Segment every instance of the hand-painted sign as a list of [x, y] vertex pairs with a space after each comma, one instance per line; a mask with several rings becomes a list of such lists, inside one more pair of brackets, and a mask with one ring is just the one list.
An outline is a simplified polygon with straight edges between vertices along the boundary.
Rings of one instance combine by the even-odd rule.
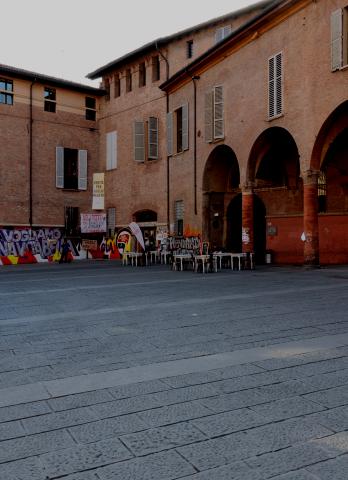
[[92, 210], [103, 210], [104, 208], [104, 173], [94, 173], [93, 176], [93, 191]]
[[83, 250], [97, 250], [98, 246], [98, 244], [97, 240], [86, 239], [82, 239], [81, 246]]
[[101, 233], [106, 232], [106, 213], [101, 213], [99, 214], [81, 214], [81, 233]]

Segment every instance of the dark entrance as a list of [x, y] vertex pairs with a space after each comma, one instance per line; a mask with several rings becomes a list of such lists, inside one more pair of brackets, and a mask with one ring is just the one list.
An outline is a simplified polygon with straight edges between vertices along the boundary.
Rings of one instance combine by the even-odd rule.
[[266, 209], [264, 204], [262, 200], [258, 196], [254, 194], [254, 244], [255, 260], [256, 264], [265, 264], [266, 242]]
[[234, 252], [238, 253], [242, 251], [242, 194], [237, 194], [232, 200], [229, 205], [227, 209], [227, 237], [226, 246], [228, 251]]

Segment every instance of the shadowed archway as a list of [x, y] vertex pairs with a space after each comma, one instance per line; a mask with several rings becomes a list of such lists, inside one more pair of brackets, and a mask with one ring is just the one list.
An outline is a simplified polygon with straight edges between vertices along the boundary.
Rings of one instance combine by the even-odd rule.
[[[239, 191], [240, 176], [239, 167], [236, 155], [230, 147], [226, 145], [219, 145], [211, 152], [206, 163], [203, 178], [203, 238], [209, 241], [212, 248], [221, 248], [226, 246], [228, 224], [226, 220], [226, 209], [231, 200]], [[239, 233], [241, 238], [241, 229]]]
[[[294, 138], [286, 129], [279, 127], [271, 127], [262, 132], [255, 141], [250, 153], [247, 171], [247, 183], [252, 186], [254, 194], [254, 248], [258, 263], [264, 261], [266, 249], [273, 250], [275, 261], [281, 263], [302, 263], [303, 257], [303, 247], [300, 239], [303, 226], [303, 187], [300, 172], [299, 152]], [[268, 236], [266, 232], [266, 223], [270, 226]]]

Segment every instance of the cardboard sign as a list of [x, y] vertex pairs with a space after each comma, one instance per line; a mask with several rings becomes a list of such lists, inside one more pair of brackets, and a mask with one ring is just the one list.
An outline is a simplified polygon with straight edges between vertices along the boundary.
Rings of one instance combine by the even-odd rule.
[[97, 240], [83, 239], [82, 240], [82, 245], [81, 245], [83, 250], [97, 250]]

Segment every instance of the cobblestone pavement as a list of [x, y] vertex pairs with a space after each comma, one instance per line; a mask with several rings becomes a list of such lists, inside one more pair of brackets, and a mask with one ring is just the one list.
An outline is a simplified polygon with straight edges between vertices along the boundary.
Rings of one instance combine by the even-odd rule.
[[348, 267], [337, 267], [308, 271], [298, 268], [260, 268], [254, 271], [224, 271], [205, 275], [188, 272], [172, 272], [165, 266], [142, 268], [121, 267], [118, 263], [78, 262], [66, 265], [43, 265], [3, 267], [0, 271], [0, 480], [44, 480], [60, 478], [70, 480], [348, 480]]

